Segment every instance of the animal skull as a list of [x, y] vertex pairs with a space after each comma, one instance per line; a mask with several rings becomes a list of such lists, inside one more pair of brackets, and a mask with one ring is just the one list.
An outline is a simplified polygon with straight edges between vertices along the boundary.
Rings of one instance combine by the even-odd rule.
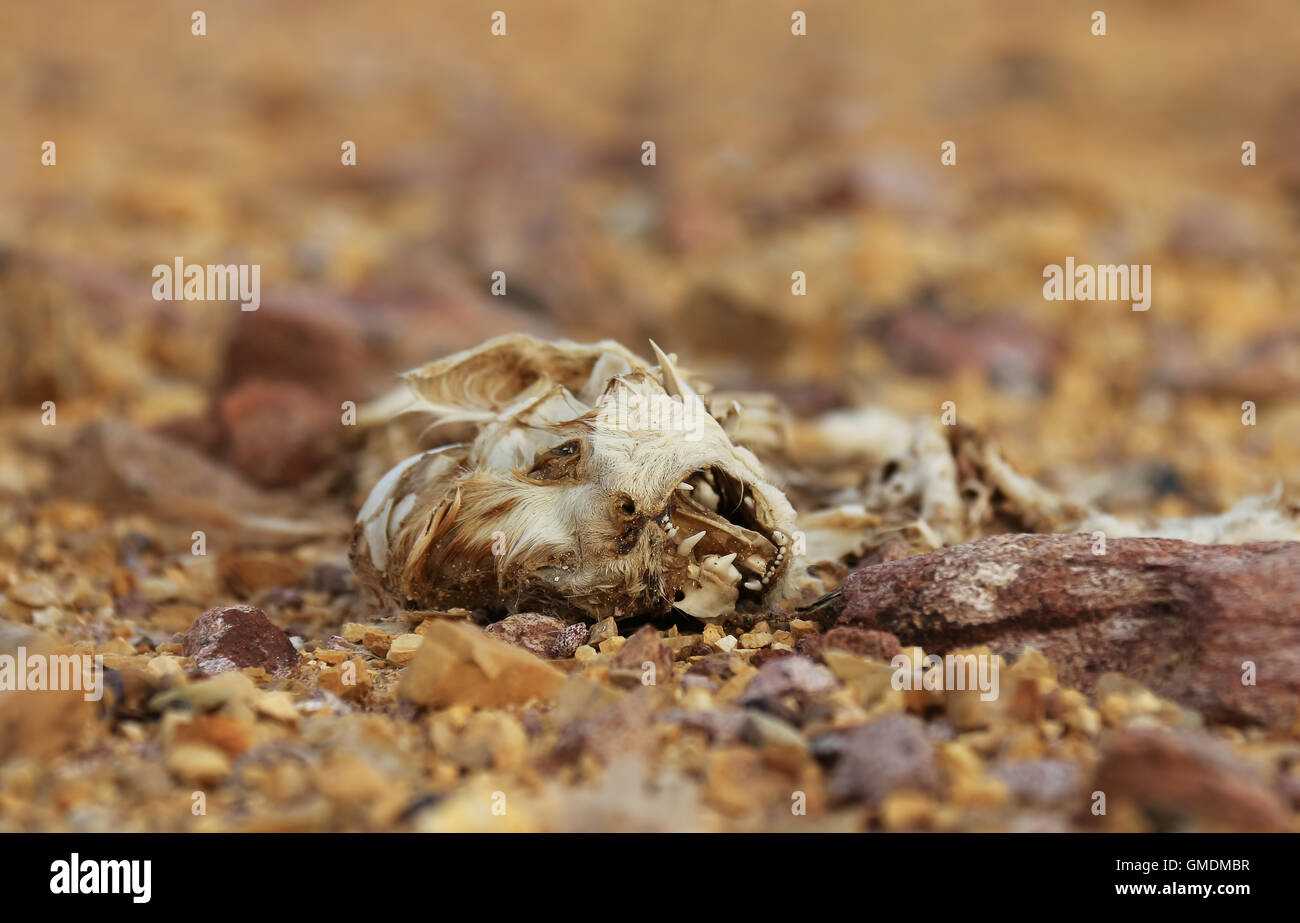
[[458, 424], [470, 434], [463, 440], [412, 455], [390, 469], [374, 487], [359, 513], [352, 543], [352, 564], [362, 583], [398, 607], [428, 609], [453, 607], [543, 611], [570, 617], [623, 617], [680, 610], [705, 621], [727, 616], [740, 604], [768, 606], [784, 596], [792, 573], [795, 512], [780, 489], [769, 483], [755, 454], [731, 441], [739, 409], [734, 403], [715, 416], [704, 398], [654, 343], [655, 366], [610, 341], [586, 345], [509, 335], [427, 365], [404, 376], [414, 397], [405, 411], [425, 415], [433, 428]]

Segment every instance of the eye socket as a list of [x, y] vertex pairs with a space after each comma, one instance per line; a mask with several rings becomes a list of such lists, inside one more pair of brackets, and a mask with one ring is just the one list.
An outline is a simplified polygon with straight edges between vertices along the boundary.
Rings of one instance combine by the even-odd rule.
[[583, 454], [583, 442], [579, 439], [571, 439], [559, 445], [538, 453], [526, 477], [532, 480], [544, 482], [576, 478], [577, 468]]

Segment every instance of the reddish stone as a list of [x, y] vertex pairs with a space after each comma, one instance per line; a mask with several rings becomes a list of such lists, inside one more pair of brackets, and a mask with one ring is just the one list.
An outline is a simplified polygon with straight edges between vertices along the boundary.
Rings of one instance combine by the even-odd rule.
[[262, 486], [291, 486], [311, 474], [338, 451], [345, 433], [341, 409], [314, 391], [300, 385], [253, 379], [220, 398], [218, 412], [226, 437], [226, 453], [233, 467]]
[[996, 384], [1018, 387], [1040, 387], [1051, 381], [1061, 353], [1060, 344], [1055, 337], [1025, 319], [1007, 316], [986, 320], [971, 320], [949, 316], [937, 307], [920, 307], [881, 319], [874, 326], [875, 337], [894, 363], [908, 371], [919, 375], [950, 376], [955, 370], [976, 367]]
[[284, 677], [292, 673], [299, 663], [298, 654], [287, 634], [272, 623], [258, 607], [245, 605], [212, 608], [198, 618], [186, 633], [183, 640], [183, 653], [193, 658], [199, 671], [209, 676], [247, 667], [260, 667], [275, 676]]
[[775, 648], [764, 648], [755, 651], [749, 659], [750, 665], [756, 668], [760, 668], [771, 661], [794, 655], [793, 651]]
[[483, 294], [462, 298], [436, 294], [360, 293], [344, 298], [322, 290], [268, 292], [260, 311], [241, 313], [226, 348], [218, 393], [223, 394], [250, 380], [279, 381], [307, 387], [333, 407], [347, 399], [360, 404], [398, 385], [397, 372], [509, 331], [541, 331], [535, 321]]
[[889, 662], [901, 650], [898, 638], [887, 632], [863, 629], [851, 626], [841, 625], [832, 628], [823, 634], [810, 634], [801, 639], [798, 645], [800, 652], [816, 660], [822, 660], [826, 649], [839, 650], [874, 660]]
[[500, 640], [519, 646], [544, 659], [565, 659], [571, 657], [578, 647], [585, 643], [589, 633], [588, 627], [580, 622], [571, 625], [556, 617], [537, 613], [520, 613], [486, 626], [485, 633]]
[[1118, 731], [1109, 740], [1091, 788], [1106, 794], [1110, 813], [1121, 800], [1133, 803], [1166, 828], [1242, 832], [1281, 832], [1289, 828], [1288, 811], [1280, 798], [1255, 771], [1225, 745], [1202, 733], [1181, 733], [1162, 730]]
[[739, 657], [729, 652], [715, 652], [701, 657], [691, 663], [687, 670], [687, 675], [718, 679], [724, 681], [732, 676], [741, 662]]
[[[1154, 538], [1111, 539], [1097, 556], [1091, 535], [1031, 534], [997, 536], [859, 570], [847, 577], [842, 588], [841, 623], [892, 632], [905, 644], [917, 644], [934, 653], [985, 643], [998, 653], [1014, 656], [1029, 645], [1042, 650], [1057, 667], [1063, 683], [1091, 692], [1102, 673], [1117, 672], [1144, 684], [1157, 693], [1203, 711], [1211, 720], [1290, 727], [1300, 706], [1300, 542], [1214, 546]], [[1248, 662], [1255, 666], [1255, 685], [1242, 684]]]
[[760, 667], [743, 692], [740, 701], [742, 705], [759, 707], [792, 723], [797, 722], [799, 711], [809, 700], [834, 691], [839, 683], [827, 668], [801, 655], [796, 654], [767, 662]]
[[611, 665], [613, 671], [624, 671], [628, 674], [634, 674], [639, 677], [645, 670], [644, 664], [649, 663], [654, 665], [656, 682], [664, 681], [671, 677], [674, 658], [672, 649], [662, 641], [659, 631], [650, 625], [644, 625], [626, 641], [616, 654]]

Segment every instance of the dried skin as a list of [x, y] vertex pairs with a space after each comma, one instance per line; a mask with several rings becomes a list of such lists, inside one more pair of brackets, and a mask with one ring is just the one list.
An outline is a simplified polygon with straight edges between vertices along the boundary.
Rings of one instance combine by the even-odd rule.
[[1164, 517], [1141, 521], [1116, 517], [1087, 504], [1066, 498], [1019, 472], [987, 434], [963, 425], [945, 427], [934, 417], [907, 418], [878, 407], [828, 413], [797, 427], [791, 444], [792, 470], [782, 472], [793, 486], [790, 496], [800, 510], [799, 524], [805, 535], [808, 562], [833, 561], [852, 556], [861, 559], [894, 541], [919, 553], [1008, 532], [1100, 532], [1109, 537], [1164, 537], [1209, 544], [1300, 540], [1300, 503], [1283, 501], [1280, 489], [1267, 496], [1245, 497], [1225, 513], [1193, 517]]
[[564, 617], [617, 618], [679, 609], [704, 620], [729, 615], [739, 604], [768, 605], [783, 597], [793, 566], [794, 511], [752, 452], [731, 440], [745, 411], [735, 402], [714, 414], [703, 396], [656, 346], [658, 364], [650, 364], [616, 344], [548, 343], [524, 336], [507, 336], [416, 370], [406, 377], [414, 398], [405, 410], [433, 431], [452, 425], [471, 428], [467, 438], [412, 455], [396, 465], [374, 486], [358, 517], [351, 558], [360, 580], [392, 605], [409, 608], [467, 607], [515, 612], [533, 610]]

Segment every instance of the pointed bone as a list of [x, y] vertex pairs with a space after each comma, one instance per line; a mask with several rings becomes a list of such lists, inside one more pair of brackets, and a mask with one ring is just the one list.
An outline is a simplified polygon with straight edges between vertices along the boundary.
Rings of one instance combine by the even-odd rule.
[[739, 427], [742, 408], [738, 401], [732, 400], [728, 408], [719, 416], [719, 421], [725, 433], [730, 437], [735, 435]]
[[699, 541], [706, 535], [706, 531], [703, 530], [680, 542], [677, 546], [677, 553], [682, 556], [686, 556], [690, 554]]
[[702, 563], [704, 570], [712, 574], [717, 579], [731, 585], [739, 584], [742, 576], [732, 563], [737, 556], [734, 552], [721, 557], [713, 555], [706, 556]]
[[685, 400], [695, 395], [694, 390], [683, 382], [672, 361], [653, 340], [649, 340], [660, 366], [663, 385], [669, 397], [679, 397]]

